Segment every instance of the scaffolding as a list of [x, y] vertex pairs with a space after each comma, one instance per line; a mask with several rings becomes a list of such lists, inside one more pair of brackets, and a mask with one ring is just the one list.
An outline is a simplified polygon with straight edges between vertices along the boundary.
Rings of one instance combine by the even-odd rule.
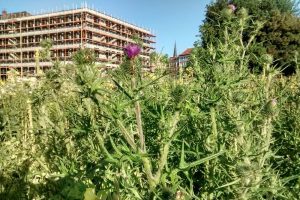
[[[16, 13], [3, 13], [0, 17], [0, 75], [2, 79], [6, 78], [8, 70], [13, 69], [17, 70], [21, 76], [30, 76], [36, 74], [35, 57], [35, 52], [41, 48], [39, 43], [46, 39], [50, 39], [53, 45], [51, 49], [51, 59], [56, 60], [70, 62], [73, 53], [82, 48], [89, 48], [94, 50], [97, 62], [103, 63], [108, 67], [117, 67], [121, 62], [124, 56], [123, 49], [128, 43], [134, 43], [133, 38], [137, 37], [143, 42], [143, 46], [141, 56], [144, 66], [149, 65], [149, 55], [153, 50], [154, 36], [150, 31], [97, 11], [84, 6], [83, 8], [75, 9], [36, 15], [32, 15], [26, 12]], [[42, 62], [40, 64], [40, 68], [44, 70], [51, 68], [51, 62]]]

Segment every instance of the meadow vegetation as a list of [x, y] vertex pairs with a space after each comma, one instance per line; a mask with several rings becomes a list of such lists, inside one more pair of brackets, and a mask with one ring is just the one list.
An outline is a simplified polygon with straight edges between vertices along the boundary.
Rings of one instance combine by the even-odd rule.
[[[256, 39], [263, 27], [261, 22], [253, 21], [252, 16], [245, 13], [246, 9], [234, 11], [225, 7], [226, 25], [214, 43], [196, 47], [191, 55], [189, 67], [177, 73], [167, 67], [158, 67], [152, 71], [143, 71], [139, 56], [131, 54], [118, 69], [106, 71], [101, 70], [101, 66], [97, 65], [92, 51], [83, 49], [74, 55], [73, 64], [53, 63], [54, 67], [44, 73], [40, 72], [36, 78], [19, 78], [12, 70], [7, 81], [0, 85], [0, 199], [104, 200], [167, 199], [181, 200], [186, 199], [238, 199], [243, 200], [256, 199], [300, 199], [300, 73], [297, 53], [293, 58], [295, 70], [293, 75], [284, 76], [280, 67], [274, 64], [273, 55], [267, 52], [255, 55], [256, 61], [252, 62], [254, 48], [257, 44]], [[246, 29], [248, 37], [243, 36]]]

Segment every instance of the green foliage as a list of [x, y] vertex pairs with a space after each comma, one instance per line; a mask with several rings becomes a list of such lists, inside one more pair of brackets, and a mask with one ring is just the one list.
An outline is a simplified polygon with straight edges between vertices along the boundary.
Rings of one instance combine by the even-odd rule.
[[224, 28], [229, 26], [238, 25], [242, 21], [247, 18], [252, 20], [247, 20], [247, 26], [243, 26], [244, 30], [240, 33], [244, 35], [242, 39], [245, 42], [249, 40], [253, 30], [257, 23], [261, 23], [261, 26], [255, 39], [255, 46], [253, 46], [251, 59], [250, 68], [257, 68], [259, 65], [257, 57], [267, 52], [268, 53], [273, 55], [275, 60], [273, 66], [283, 69], [286, 74], [290, 74], [294, 73], [296, 66], [292, 58], [295, 57], [295, 52], [299, 52], [299, 45], [300, 32], [298, 10], [296, 9], [300, 1], [282, 0], [261, 1], [259, 0], [244, 1], [236, 0], [230, 2], [237, 7], [237, 10], [233, 11], [228, 7], [228, 1], [223, 0], [219, 0], [208, 6], [206, 16], [204, 23], [200, 28], [202, 46], [207, 49], [211, 44], [215, 45], [222, 36]]
[[50, 60], [51, 58], [50, 49], [51, 49], [53, 45], [53, 41], [50, 39], [44, 39], [46, 40], [42, 40], [40, 44], [40, 45], [42, 48], [42, 50], [40, 54], [41, 54], [40, 57], [45, 60]]
[[156, 69], [166, 69], [169, 65], [169, 60], [168, 55], [164, 55], [160, 53], [152, 52], [150, 55], [150, 66]]
[[[13, 74], [0, 88], [0, 199], [74, 199], [97, 200], [134, 199], [300, 199], [299, 189], [300, 139], [298, 130], [300, 126], [299, 109], [299, 87], [300, 77], [298, 73], [288, 78], [282, 77], [279, 71], [272, 67], [273, 56], [265, 53], [258, 55], [256, 64], [262, 73], [253, 73], [249, 70], [253, 49], [258, 46], [255, 41], [261, 27], [261, 23], [253, 23], [243, 10], [239, 14], [247, 17], [240, 18], [227, 16], [230, 22], [220, 33], [219, 40], [205, 48], [196, 48], [191, 56], [190, 69], [182, 72], [179, 78], [169, 76], [165, 69], [148, 72], [143, 71], [140, 58], [127, 59], [120, 68], [102, 73], [94, 61], [93, 52], [84, 49], [75, 54], [73, 64], [64, 65], [55, 63], [53, 68], [38, 78], [20, 78]], [[245, 30], [251, 30], [246, 41], [243, 34]]]
[[259, 33], [257, 37], [257, 42], [264, 42], [264, 45], [268, 53], [272, 54], [274, 56], [275, 60], [274, 64], [283, 68], [287, 68], [286, 72], [289, 74], [293, 72], [297, 67], [295, 59], [298, 55], [300, 51], [300, 18], [290, 14], [284, 13], [274, 12], [272, 14]]

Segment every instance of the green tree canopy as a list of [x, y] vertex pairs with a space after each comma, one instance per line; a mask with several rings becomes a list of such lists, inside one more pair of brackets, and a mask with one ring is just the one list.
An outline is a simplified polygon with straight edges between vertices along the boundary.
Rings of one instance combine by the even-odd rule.
[[[255, 38], [256, 46], [253, 50], [252, 66], [257, 64], [256, 58], [258, 54], [268, 53], [274, 55], [274, 66], [284, 68], [284, 72], [288, 74], [292, 73], [296, 66], [295, 59], [295, 55], [298, 55], [300, 50], [300, 34], [299, 1], [287, 0], [271, 0], [267, 1], [259, 0], [250, 0], [246, 1], [242, 0], [235, 0], [231, 1], [223, 0], [217, 0], [208, 6], [204, 24], [200, 27], [201, 39], [200, 45], [205, 48], [212, 44], [215, 44], [222, 39], [224, 28], [229, 23], [239, 23], [238, 19], [249, 15], [252, 19], [247, 30], [243, 30], [243, 35], [245, 42], [249, 39], [253, 26], [258, 21], [264, 24]], [[233, 10], [228, 5], [234, 5], [237, 9]]]

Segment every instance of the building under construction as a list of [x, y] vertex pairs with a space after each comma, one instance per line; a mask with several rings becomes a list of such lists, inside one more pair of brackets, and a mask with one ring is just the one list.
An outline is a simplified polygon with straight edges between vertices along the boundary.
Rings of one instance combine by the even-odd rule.
[[[150, 31], [124, 21], [86, 7], [82, 8], [36, 15], [32, 15], [28, 12], [10, 13], [3, 11], [0, 17], [0, 74], [2, 79], [5, 79], [9, 70], [14, 69], [18, 71], [21, 77], [35, 74], [36, 70], [36, 52], [41, 49], [40, 45], [41, 41], [48, 39], [52, 40], [51, 55], [51, 60], [56, 60], [70, 62], [74, 52], [81, 48], [86, 48], [93, 49], [98, 62], [104, 64], [101, 66], [110, 67], [115, 67], [119, 65], [124, 57], [123, 48], [129, 43], [134, 43], [133, 38], [137, 37], [143, 42], [143, 46], [141, 56], [144, 66], [149, 66], [149, 55], [153, 50], [154, 36]], [[41, 61], [39, 64], [40, 68], [44, 70], [50, 68], [53, 63], [49, 61]]]

